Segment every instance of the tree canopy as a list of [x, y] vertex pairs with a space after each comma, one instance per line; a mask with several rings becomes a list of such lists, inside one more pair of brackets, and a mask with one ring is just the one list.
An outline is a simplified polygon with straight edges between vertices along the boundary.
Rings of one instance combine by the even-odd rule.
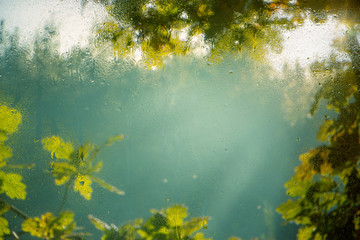
[[111, 18], [99, 26], [98, 35], [100, 42], [105, 41], [109, 42], [118, 56], [132, 56], [137, 52], [147, 66], [161, 66], [166, 57], [191, 54], [199, 54], [200, 51], [214, 61], [221, 59], [224, 55], [237, 54], [245, 50], [251, 53], [258, 60], [262, 59], [268, 50], [281, 51], [281, 30], [294, 28], [300, 25], [308, 18], [317, 23], [324, 23], [330, 14], [337, 14], [341, 18], [345, 17], [348, 24], [358, 18], [359, 1], [351, 0], [339, 3], [339, 1], [300, 1], [278, 0], [274, 1], [252, 0], [243, 1], [225, 0], [195, 0], [191, 1], [179, 0], [157, 0], [151, 1], [145, 0], [127, 1], [117, 0], [115, 1], [100, 1], [106, 6]]

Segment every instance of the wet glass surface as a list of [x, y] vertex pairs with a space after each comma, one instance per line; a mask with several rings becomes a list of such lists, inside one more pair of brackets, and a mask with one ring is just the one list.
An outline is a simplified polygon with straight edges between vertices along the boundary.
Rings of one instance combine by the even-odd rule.
[[346, 1], [345, 5], [332, 1], [174, 1], [54, 1], [4, 1], [0, 3], [1, 30], [0, 37], [0, 238], [11, 239], [157, 239], [342, 239], [356, 239], [360, 236], [359, 113], [359, 10], [357, 1]]

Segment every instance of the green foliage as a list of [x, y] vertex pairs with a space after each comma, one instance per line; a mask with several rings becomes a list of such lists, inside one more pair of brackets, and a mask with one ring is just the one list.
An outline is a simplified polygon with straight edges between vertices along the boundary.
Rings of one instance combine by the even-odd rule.
[[[0, 218], [0, 239], [3, 239], [3, 236], [10, 233], [10, 228], [9, 230], [8, 222], [5, 218], [1, 217]], [[0, 201], [0, 216], [2, 215], [10, 209], [10, 206], [4, 202], [2, 201]]]
[[[216, 61], [232, 51], [236, 54], [240, 51], [246, 50], [252, 54], [259, 60], [263, 58], [263, 54], [268, 48], [279, 49], [280, 38], [277, 29], [271, 26], [292, 24], [288, 21], [272, 16], [273, 9], [266, 3], [262, 1], [242, 1], [222, 0], [208, 1], [198, 0], [194, 1], [176, 0], [163, 0], [147, 1], [143, 0], [119, 1], [110, 2], [102, 1], [113, 19], [102, 24], [98, 31], [98, 43], [109, 42], [117, 54], [122, 57], [131, 57], [137, 49], [141, 53], [142, 60], [147, 67], [161, 66], [167, 57], [194, 54], [206, 45], [211, 49], [210, 60]], [[201, 42], [203, 38], [202, 46], [196, 46]]]
[[18, 174], [13, 173], [9, 173], [1, 172], [0, 170], [0, 177], [2, 185], [0, 193], [5, 193], [11, 198], [25, 199], [26, 197], [26, 193], [25, 188], [26, 190], [26, 186], [25, 184], [21, 182], [22, 178], [22, 176]]
[[5, 170], [17, 166], [8, 165], [6, 160], [12, 156], [12, 152], [10, 148], [4, 145], [4, 143], [8, 138], [12, 134], [18, 130], [18, 125], [21, 123], [22, 117], [20, 113], [14, 109], [9, 108], [5, 105], [1, 105], [0, 108], [0, 193], [4, 193], [11, 198], [26, 199], [26, 185], [21, 182], [22, 176], [18, 174], [14, 173], [9, 173]]
[[[298, 232], [298, 239], [356, 239], [360, 238], [359, 217], [360, 185], [360, 140], [359, 136], [360, 112], [360, 94], [358, 90], [360, 86], [360, 71], [359, 67], [360, 59], [358, 55], [360, 48], [359, 44], [355, 39], [355, 35], [350, 31], [347, 37], [348, 47], [347, 52], [351, 58], [351, 67], [345, 62], [337, 63], [327, 63], [332, 67], [333, 75], [321, 87], [316, 95], [314, 105], [310, 113], [314, 114], [319, 105], [321, 99], [325, 100], [329, 109], [333, 109], [337, 114], [332, 120], [327, 117], [317, 133], [317, 139], [326, 143], [300, 156], [301, 163], [295, 170], [295, 174], [291, 180], [285, 184], [288, 193], [293, 199], [276, 208], [286, 221], [293, 221], [304, 226]], [[324, 64], [317, 63], [314, 67], [318, 69]]]
[[207, 222], [210, 217], [198, 217], [185, 220], [188, 215], [186, 206], [176, 204], [173, 206], [166, 209], [158, 210], [151, 210], [152, 215], [148, 220], [144, 222], [140, 219], [136, 220], [133, 222], [117, 227], [114, 225], [110, 226], [102, 221], [90, 215], [89, 216], [90, 221], [94, 224], [97, 229], [101, 230], [104, 234], [102, 240], [118, 239], [149, 240], [153, 239], [172, 240], [176, 239], [199, 240], [208, 240], [203, 233], [197, 232], [200, 230], [207, 227]]
[[[78, 191], [85, 199], [90, 200], [93, 191], [91, 185], [93, 181], [98, 183], [101, 186], [110, 191], [120, 195], [124, 195], [124, 192], [95, 176], [94, 173], [99, 172], [102, 168], [102, 162], [100, 161], [96, 162], [97, 155], [105, 146], [109, 146], [116, 142], [124, 140], [124, 135], [117, 136], [114, 136], [108, 139], [104, 145], [100, 148], [93, 144], [89, 143], [84, 144], [75, 149], [71, 142], [66, 142], [58, 136], [53, 136], [42, 139], [42, 143], [45, 149], [50, 152], [52, 158], [56, 157], [58, 160], [50, 162], [52, 168], [51, 173], [55, 178], [55, 184], [60, 185], [67, 183], [73, 183], [73, 187], [74, 191]], [[57, 161], [61, 159], [65, 161]]]
[[62, 213], [58, 216], [53, 216], [51, 212], [46, 213], [40, 217], [30, 218], [24, 221], [22, 225], [22, 230], [29, 233], [33, 236], [49, 240], [51, 239], [55, 240], [60, 239], [64, 240], [71, 239], [70, 235], [75, 229], [74, 214], [68, 211]]
[[[12, 157], [12, 153], [11, 148], [3, 144], [8, 138], [8, 137], [17, 131], [18, 127], [22, 120], [22, 116], [17, 110], [9, 108], [4, 105], [0, 105], [0, 193], [4, 193], [12, 199], [20, 199], [24, 200], [26, 197], [26, 185], [22, 181], [22, 176], [16, 173], [8, 172], [9, 169], [13, 168], [17, 168], [30, 167], [30, 165], [12, 165], [7, 163], [8, 159]], [[3, 236], [10, 233], [8, 221], [5, 218], [1, 217], [4, 213], [11, 209], [10, 205], [7, 204], [0, 199], [0, 239], [3, 239]]]

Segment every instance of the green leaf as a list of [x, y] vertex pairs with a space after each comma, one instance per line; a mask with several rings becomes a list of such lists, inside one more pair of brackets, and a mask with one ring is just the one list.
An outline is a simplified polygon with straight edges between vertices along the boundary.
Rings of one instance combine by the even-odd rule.
[[320, 141], [325, 142], [328, 138], [330, 136], [334, 134], [335, 134], [335, 129], [331, 130], [329, 129], [333, 126], [334, 122], [333, 120], [325, 120], [321, 126], [320, 127], [317, 134], [317, 139]]
[[105, 231], [110, 229], [110, 226], [104, 222], [97, 218], [92, 215], [88, 215], [88, 217], [92, 223], [93, 223], [96, 228], [104, 232]]
[[295, 202], [289, 199], [287, 202], [283, 203], [275, 210], [281, 214], [283, 218], [289, 221], [294, 220], [296, 217], [301, 211], [300, 199]]
[[10, 158], [12, 156], [12, 152], [11, 148], [8, 147], [1, 144], [0, 147], [0, 167], [2, 167], [6, 165], [6, 161], [3, 160]]
[[188, 216], [186, 207], [182, 205], [175, 204], [175, 205], [166, 209], [166, 215], [169, 221], [169, 225], [173, 227], [178, 226], [182, 226], [184, 218], [185, 218]]
[[289, 181], [285, 183], [285, 187], [288, 189], [287, 192], [288, 195], [294, 197], [301, 196], [305, 196], [308, 189], [311, 185], [311, 181], [305, 180], [302, 181], [300, 180], [295, 176], [293, 176]]
[[97, 154], [100, 150], [98, 149], [96, 145], [90, 143], [86, 143], [82, 145], [76, 150], [77, 154], [74, 154], [73, 158], [72, 159], [73, 164], [78, 166], [82, 164], [86, 164], [92, 161], [96, 158]]
[[0, 218], [0, 239], [4, 239], [2, 238], [5, 234], [9, 234], [10, 232], [9, 225], [8, 227], [8, 222], [5, 218], [1, 217]]
[[75, 222], [73, 221], [74, 213], [67, 211], [62, 213], [57, 217], [53, 216], [51, 212], [46, 213], [40, 217], [30, 218], [24, 221], [22, 225], [22, 230], [29, 233], [34, 236], [41, 238], [57, 240], [60, 239], [68, 239], [66, 236], [72, 233], [76, 226]]
[[100, 161], [93, 167], [92, 167], [91, 171], [94, 172], [98, 172], [103, 168], [103, 164], [102, 161]]
[[[18, 130], [18, 126], [21, 122], [22, 121], [22, 117], [20, 113], [17, 110], [6, 107], [8, 106], [3, 105], [1, 106], [0, 107], [0, 131], [3, 132], [7, 135], [9, 135], [17, 131]], [[2, 140], [6, 140], [6, 138], [2, 137]]]
[[206, 229], [207, 225], [207, 222], [211, 219], [208, 217], [195, 217], [197, 218], [193, 218], [188, 221], [184, 222], [183, 224], [182, 231], [183, 229], [182, 233], [189, 236], [201, 229]]
[[101, 186], [106, 189], [119, 195], [124, 195], [125, 193], [125, 192], [107, 183], [103, 180], [94, 176], [90, 175], [92, 176], [90, 176], [93, 181], [98, 183]]
[[119, 135], [113, 136], [108, 139], [105, 144], [106, 146], [110, 146], [116, 142], [119, 142], [125, 139], [125, 136], [123, 134]]
[[6, 173], [2, 171], [0, 171], [0, 178], [2, 182], [0, 193], [1, 193], [5, 192], [9, 197], [15, 199], [13, 198], [23, 199], [23, 201], [26, 197], [26, 193], [25, 188], [26, 190], [26, 185], [21, 182], [22, 178], [22, 176], [18, 174], [12, 173]]
[[61, 185], [69, 181], [71, 177], [73, 177], [76, 173], [77, 171], [75, 167], [68, 163], [62, 162], [58, 163], [54, 163], [54, 168], [51, 172], [51, 173], [55, 178], [55, 182], [57, 185]]
[[74, 150], [73, 146], [70, 142], [66, 142], [58, 136], [52, 136], [50, 137], [49, 137], [42, 139], [42, 143], [44, 148], [45, 149], [52, 153], [51, 154], [52, 158], [55, 156], [60, 159], [65, 159], [70, 160], [70, 157]]
[[11, 209], [10, 205], [5, 202], [1, 200], [0, 201], [0, 215], [4, 214], [6, 212]]
[[90, 200], [92, 195], [92, 191], [91, 184], [92, 182], [89, 176], [78, 174], [77, 178], [75, 180], [74, 189], [75, 191], [79, 191], [82, 196], [87, 200]]
[[209, 238], [205, 238], [204, 234], [202, 233], [196, 233], [194, 237], [194, 240], [212, 240]]
[[297, 239], [300, 240], [306, 240], [311, 239], [312, 234], [313, 230], [313, 227], [303, 227], [305, 228], [301, 228], [298, 230]]

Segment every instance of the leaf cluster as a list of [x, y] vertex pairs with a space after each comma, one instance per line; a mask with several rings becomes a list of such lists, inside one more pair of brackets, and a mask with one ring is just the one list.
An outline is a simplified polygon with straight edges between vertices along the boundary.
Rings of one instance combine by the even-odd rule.
[[78, 191], [85, 199], [90, 200], [93, 191], [91, 185], [93, 181], [98, 183], [101, 186], [110, 191], [123, 196], [123, 191], [107, 183], [93, 174], [99, 172], [102, 168], [102, 161], [97, 161], [97, 157], [99, 153], [105, 146], [109, 146], [118, 141], [122, 141], [124, 139], [124, 135], [111, 137], [101, 148], [93, 144], [89, 143], [84, 144], [75, 149], [72, 143], [66, 142], [58, 136], [53, 136], [42, 139], [42, 143], [45, 150], [51, 152], [51, 157], [57, 161], [51, 161], [51, 173], [55, 178], [55, 183], [58, 185], [62, 185], [66, 183], [73, 184], [74, 191]]
[[51, 212], [47, 212], [40, 217], [29, 218], [23, 222], [22, 226], [22, 230], [29, 233], [33, 236], [48, 240], [55, 239], [67, 240], [70, 239], [70, 235], [75, 229], [76, 225], [74, 221], [74, 213], [67, 211], [62, 213], [58, 216], [54, 216]]
[[158, 210], [151, 209], [152, 216], [144, 222], [143, 222], [142, 218], [118, 227], [114, 225], [109, 225], [97, 218], [89, 214], [89, 218], [95, 227], [103, 232], [102, 240], [118, 239], [149, 240], [153, 239], [160, 240], [172, 240], [176, 239], [193, 240], [209, 240], [199, 230], [207, 228], [207, 222], [210, 217], [198, 217], [185, 220], [188, 216], [187, 207], [176, 204], [166, 209]]
[[316, 95], [311, 114], [314, 114], [319, 105], [320, 100], [325, 100], [329, 109], [333, 109], [337, 114], [333, 119], [326, 117], [318, 132], [317, 137], [319, 141], [324, 141], [323, 145], [309, 151], [299, 157], [301, 163], [295, 170], [295, 175], [285, 185], [288, 194], [291, 198], [276, 209], [287, 222], [293, 221], [303, 226], [298, 233], [298, 239], [356, 239], [360, 237], [359, 215], [360, 211], [359, 203], [360, 199], [360, 140], [359, 136], [360, 116], [360, 96], [359, 89], [360, 85], [359, 68], [356, 67], [360, 61], [358, 54], [360, 47], [358, 42], [354, 40], [354, 35], [350, 33], [347, 40], [349, 45], [348, 52], [351, 58], [351, 67], [341, 67], [341, 63], [330, 69], [332, 73], [330, 78], [324, 83]]
[[[17, 110], [9, 108], [4, 105], [0, 105], [0, 193], [4, 193], [12, 199], [20, 199], [24, 200], [26, 197], [26, 185], [22, 181], [22, 176], [16, 173], [10, 172], [8, 171], [13, 168], [25, 167], [26, 166], [14, 165], [8, 164], [8, 159], [12, 156], [12, 152], [11, 148], [5, 145], [5, 142], [8, 138], [10, 136], [18, 130], [18, 127], [22, 120], [22, 116]], [[10, 206], [1, 200], [0, 201], [0, 239], [2, 239], [4, 235], [10, 233], [8, 226], [8, 221], [1, 216], [10, 209]]]
[[[106, 6], [109, 13], [112, 18], [99, 26], [98, 31], [98, 43], [108, 42], [119, 56], [124, 57], [133, 55], [136, 49], [140, 51], [142, 60], [148, 66], [161, 66], [165, 58], [171, 56], [179, 56], [189, 54], [194, 54], [201, 48], [207, 48], [211, 51], [210, 60], [214, 61], [231, 52], [237, 53], [244, 50], [252, 52], [256, 49], [261, 56], [269, 46], [273, 49], [279, 49], [280, 37], [275, 25], [288, 26], [292, 25], [291, 21], [274, 16], [275, 8], [262, 0], [250, 1], [214, 0], [210, 1], [202, 0], [189, 1], [181, 0], [157, 0], [153, 1], [137, 0], [135, 1], [114, 1], [110, 3], [102, 1]], [[196, 45], [195, 41], [199, 42], [203, 41], [201, 46]], [[290, 6], [283, 4], [286, 8]]]

